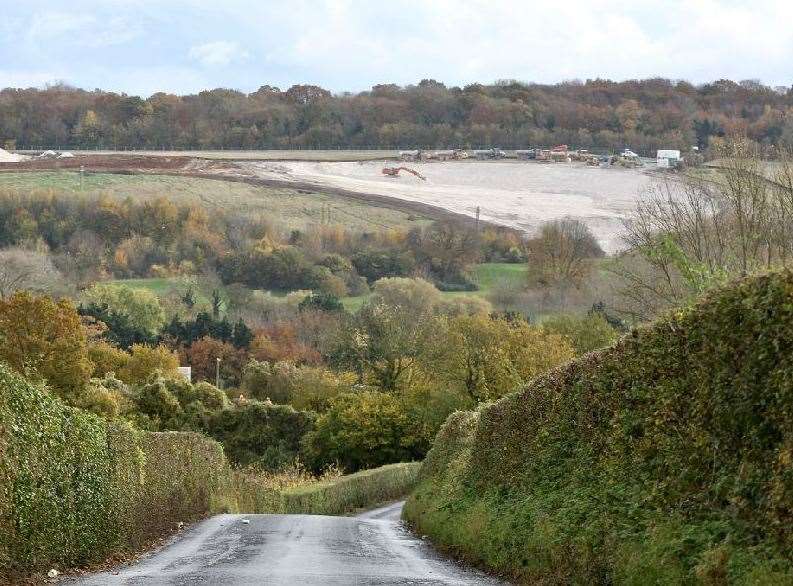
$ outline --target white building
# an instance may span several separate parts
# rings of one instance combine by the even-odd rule
[[[660,168],[671,168],[675,167],[680,163],[681,157],[680,150],[657,150],[657,166]]]
[[[189,366],[180,366],[177,370],[180,375],[188,382],[192,382],[192,368]]]

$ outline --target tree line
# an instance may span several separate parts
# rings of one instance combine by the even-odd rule
[[[566,143],[582,148],[620,149],[627,145],[643,153],[658,148],[706,148],[712,137],[741,135],[763,145],[793,145],[793,91],[786,87],[771,88],[753,80],[720,80],[700,85],[665,79],[632,80],[620,82],[599,79],[546,85],[505,80],[490,85],[476,84],[453,88],[428,78],[415,85],[380,84],[364,92],[335,94],[315,85],[296,85],[284,90],[266,84],[250,94],[231,89],[219,88],[182,96],[159,92],[147,98],[98,90],[88,91],[63,85],[24,89],[7,88],[0,91],[0,139],[9,147],[45,146],[49,147],[183,149],[358,148],[499,146],[507,148]]]

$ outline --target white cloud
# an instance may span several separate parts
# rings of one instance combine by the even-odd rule
[[[143,32],[143,28],[140,23],[117,16],[99,20],[95,15],[86,13],[67,13],[55,11],[45,11],[36,14],[31,18],[27,34],[27,40],[30,45],[40,48],[46,46],[55,46],[62,47],[67,45],[94,48],[113,46],[127,43],[141,36]]]
[[[217,41],[194,46],[189,51],[189,57],[199,62],[206,67],[220,67],[228,65],[234,62],[244,61],[250,56],[247,50],[241,47],[237,42],[221,41]]]

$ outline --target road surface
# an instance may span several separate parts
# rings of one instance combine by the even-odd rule
[[[353,517],[339,517],[308,515],[218,515],[193,526],[163,548],[144,557],[133,565],[63,583],[82,586],[143,585],[392,585],[494,585],[503,583],[475,570],[465,568],[439,555],[427,544],[409,533],[399,522],[402,502]]]

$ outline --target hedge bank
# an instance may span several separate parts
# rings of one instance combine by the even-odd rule
[[[629,334],[612,348],[586,356],[533,381],[523,389],[473,413],[456,413],[446,422],[424,464],[418,487],[406,505],[406,517],[421,531],[460,555],[526,582],[566,584],[793,584],[793,274],[786,271],[751,277],[714,292],[700,302]]]
[[[194,433],[152,433],[137,431],[122,423],[110,423],[89,413],[66,406],[53,396],[0,365],[0,580],[53,566],[64,567],[99,561],[111,554],[134,548],[173,528],[177,522],[195,519],[207,513],[224,488],[228,469],[222,449],[216,442]]]

